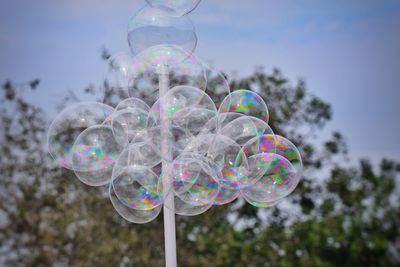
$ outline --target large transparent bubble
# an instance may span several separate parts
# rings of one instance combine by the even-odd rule
[[[219,113],[230,112],[235,112],[244,114],[250,116],[256,117],[263,120],[268,123],[269,119],[269,112],[267,106],[262,97],[255,93],[251,91],[247,90],[238,90],[233,92],[224,99],[219,109]]]
[[[151,140],[147,138],[140,141],[143,142],[135,142],[131,144],[121,152],[121,153],[116,164],[116,168],[121,169],[127,166],[143,166],[151,168],[161,163],[161,157],[160,152]]]
[[[239,181],[241,187],[246,187],[253,184],[257,182],[260,177],[264,174],[268,166],[265,162],[262,164],[258,164],[257,158],[252,156],[262,153],[267,153],[274,154],[276,150],[276,146],[275,135],[271,134],[265,134],[263,135],[257,136],[248,141],[242,148],[236,159],[235,166],[238,173]]]
[[[112,181],[115,193],[120,201],[129,208],[140,210],[151,210],[162,204],[161,198],[158,194],[157,190],[158,180],[158,176],[149,168],[142,166],[132,165],[124,166],[120,164],[117,164],[113,172],[113,179]]]
[[[236,142],[240,145],[243,145],[255,137],[260,136],[266,134],[273,134],[272,130],[266,122],[260,119],[254,117],[248,116],[243,116],[232,121],[226,125],[220,130],[220,134],[224,135],[230,138]]]
[[[226,136],[213,134],[198,135],[186,148],[184,152],[193,153],[205,157],[208,161],[212,162],[219,172],[221,172],[219,193],[215,199],[214,204],[219,205],[230,203],[240,195],[240,191],[238,189],[238,178],[235,169],[235,161],[241,149],[241,147],[234,141]]]
[[[254,138],[245,144],[239,154],[236,160],[239,182],[239,186],[245,199],[249,201],[253,205],[261,206],[266,203],[270,204],[290,194],[295,188],[300,180],[302,169],[302,162],[300,154],[297,148],[287,139],[278,135],[265,134]]]
[[[182,16],[189,13],[197,7],[201,0],[146,0],[147,3],[153,7],[158,7],[174,10],[177,16]]]
[[[131,52],[135,55],[151,47],[159,45],[175,45],[189,52],[193,52],[195,50],[197,43],[197,38],[194,26],[188,17],[180,17],[172,10],[164,8],[146,7],[139,11],[136,15],[132,17],[128,25],[128,40]]]
[[[134,58],[133,68],[134,70],[129,89],[129,95],[132,97],[138,97],[144,100],[147,104],[152,105],[158,99],[159,93],[159,87],[160,75],[164,75],[168,80],[170,88],[181,85],[186,85],[191,86],[205,90],[207,84],[206,75],[203,63],[196,57],[190,53],[177,46],[171,45],[159,45],[157,46],[151,47],[143,51]]]
[[[301,171],[303,166],[302,159],[299,151],[295,145],[289,140],[281,136],[277,135],[268,134],[264,134],[264,135],[256,137],[247,142],[243,147],[242,150],[248,159],[251,156],[261,153],[268,153],[277,154],[281,156],[286,158],[294,167],[297,171]]]
[[[173,209],[176,214],[183,216],[194,216],[199,215],[205,212],[210,209],[213,205],[213,203],[211,202],[207,204],[199,205],[192,205],[184,201],[179,198],[175,197],[174,202],[174,209]]]
[[[217,115],[217,111],[215,105],[210,97],[203,91],[197,88],[186,86],[177,86],[170,90],[154,104],[151,110],[149,118],[154,121],[149,121],[149,125],[161,125],[161,118],[168,121],[172,125],[183,129],[193,135],[197,135],[210,120]]]
[[[129,143],[139,135],[147,128],[148,116],[148,111],[138,108],[127,108],[115,112],[112,116],[112,127],[115,138],[119,144],[124,146]]]
[[[162,133],[161,126],[155,125],[156,126],[149,127],[145,130],[140,133],[132,140],[131,144],[134,145],[138,143],[144,143],[151,147],[154,152],[161,158],[168,161],[175,158],[179,156],[187,145],[194,137],[190,132],[175,125],[170,125],[167,130]],[[167,145],[164,152],[162,153],[162,148],[161,146],[164,139]],[[149,154],[145,156],[149,159]],[[160,137],[163,136],[163,138]]]
[[[237,113],[217,113],[217,115],[208,121],[206,125],[202,128],[200,134],[221,134],[221,129],[223,128],[231,122],[236,119],[244,116],[243,114]]]
[[[96,125],[101,124],[110,117],[114,110],[112,107],[96,102],[83,102],[81,103],[73,104],[65,109],[60,113],[58,115],[51,124],[47,133],[47,143],[49,152],[57,163],[61,166],[68,169],[73,169],[72,164],[72,152],[71,150],[74,143],[79,134],[89,127]]]
[[[159,182],[158,189],[159,193],[163,198],[165,207],[175,211],[175,203],[176,201],[178,206],[180,201],[188,204],[188,206],[199,207],[204,207],[213,203],[219,192],[220,186],[219,182],[221,178],[221,174],[212,162],[199,155],[188,153],[186,153],[177,158],[168,168],[168,174],[163,173],[162,178],[163,180]],[[173,199],[171,204],[168,199]]]
[[[150,107],[142,100],[137,98],[131,97],[133,98],[129,98],[125,99],[119,103],[118,104],[116,108],[115,108],[117,111],[127,109],[134,109],[138,108],[147,112],[151,111],[150,110]]]
[[[263,169],[264,171],[263,175],[253,184],[247,186],[241,187],[241,192],[245,199],[254,200],[253,206],[255,202],[262,203],[271,203],[283,198],[291,193],[297,183],[297,174],[296,170],[290,162],[285,158],[277,154],[266,153],[262,153],[253,156],[255,162],[257,162],[258,168]]]
[[[91,186],[99,186],[106,185],[111,180],[112,174],[112,170],[122,148],[119,145],[114,139],[111,127],[104,125],[90,126],[78,136],[72,148],[72,167],[77,177],[84,183]]]
[[[117,213],[126,220],[133,223],[142,224],[150,222],[154,220],[159,214],[162,208],[162,204],[150,210],[142,210],[132,209],[124,205],[117,197],[114,191],[112,184],[110,182],[109,189],[109,196],[112,204]]]

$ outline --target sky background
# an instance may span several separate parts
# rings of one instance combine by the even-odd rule
[[[294,85],[298,78],[304,78],[310,91],[333,105],[334,117],[327,131],[340,130],[347,138],[352,158],[368,158],[375,161],[385,156],[400,160],[400,92],[399,88],[400,72],[400,1],[380,0],[338,0],[334,1],[298,0],[287,1],[253,0],[203,0],[197,9],[189,15],[196,27],[198,38],[197,55],[206,60],[212,60],[217,68],[228,73],[235,71],[244,76],[251,73],[255,67],[262,65],[269,72],[277,66]],[[144,0],[115,0],[111,1],[91,0],[37,0],[33,1],[11,0],[0,0],[0,82],[10,79],[18,83],[38,78],[42,81],[39,93],[26,95],[34,102],[45,107],[55,106],[67,90],[80,91],[90,83],[99,83],[105,64],[99,57],[103,46],[112,52],[129,51],[126,34],[127,24],[130,17],[146,4]]]

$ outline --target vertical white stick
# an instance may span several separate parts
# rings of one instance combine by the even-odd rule
[[[168,137],[171,126],[165,108],[162,98],[169,89],[169,71],[167,66],[164,65],[160,67],[159,76],[159,95],[161,103],[160,108],[161,139],[161,152],[163,157],[162,164],[162,173],[163,185],[164,191],[168,189],[170,185],[169,167],[168,166],[172,159]],[[175,214],[173,210],[174,206],[174,198],[172,194],[167,194],[164,200],[165,205],[163,209],[164,221],[165,252],[166,267],[177,267],[176,237],[175,222]],[[167,205],[170,208],[166,208]]]

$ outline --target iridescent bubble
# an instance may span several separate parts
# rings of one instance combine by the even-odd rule
[[[240,145],[244,145],[253,138],[259,136],[266,134],[270,134],[273,135],[273,131],[266,122],[257,118],[249,116],[243,116],[232,121],[221,129],[220,133],[230,138],[236,142]]]
[[[157,7],[166,8],[172,10],[174,10],[177,16],[181,16],[185,15],[189,13],[197,7],[201,0],[146,0],[147,3],[153,7]]]
[[[207,135],[199,135],[186,147],[185,152],[195,153],[196,154],[205,157],[208,161],[213,163],[218,172],[221,172],[220,183],[220,190],[213,204],[220,205],[230,203],[240,195],[238,188],[238,178],[235,169],[235,161],[241,148],[238,144],[228,137],[221,135],[205,134]]]
[[[248,157],[261,153],[275,153],[276,149],[276,136],[278,135],[268,134],[262,134],[264,135],[257,136],[248,141],[246,144],[244,144],[242,149],[246,157]]]
[[[252,156],[260,167],[259,168],[265,170],[263,175],[253,184],[241,188],[241,192],[245,199],[253,200],[254,202],[265,203],[271,203],[283,198],[291,193],[297,183],[297,171],[287,159],[277,154],[263,153]]]
[[[72,170],[72,152],[71,150],[74,143],[79,134],[89,127],[96,125],[101,124],[110,117],[114,110],[112,107],[96,102],[84,102],[71,105],[58,114],[58,115],[51,124],[47,133],[47,143],[49,152],[58,164],[63,167]]]
[[[263,152],[268,152],[273,151],[277,154],[286,158],[293,166],[296,170],[298,172],[302,171],[303,165],[301,155],[299,151],[295,145],[289,140],[283,137],[278,135],[274,135],[274,137],[275,149],[269,150],[267,150],[271,148],[265,147],[267,148],[262,147],[261,150]]]
[[[132,209],[124,205],[117,197],[114,191],[112,184],[110,182],[109,189],[109,196],[112,204],[117,213],[126,220],[133,223],[143,224],[146,223],[153,221],[159,214],[162,208],[162,205],[160,205],[151,210],[142,210]]]
[[[112,117],[112,123],[111,123],[115,139],[116,139],[118,143],[122,145],[126,145],[139,135],[146,129],[148,120],[148,111],[138,108],[125,108],[127,109],[120,110],[115,112]]]
[[[239,182],[243,194],[247,194],[247,199],[255,203],[271,203],[291,193],[297,185],[300,179],[302,167],[302,162],[300,154],[297,148],[287,139],[278,135],[273,135],[268,134],[254,138],[244,145],[236,160],[236,164],[238,172]],[[271,187],[271,183],[279,186]]]
[[[176,46],[170,45],[160,45],[158,46],[151,47],[138,54],[134,59],[133,67],[134,71],[133,75],[134,77],[131,81],[129,89],[129,95],[132,97],[138,97],[142,99],[146,99],[146,103],[152,106],[157,99],[158,95],[160,76],[162,75],[168,80],[170,88],[180,85],[186,85],[191,86],[205,90],[207,82],[204,66],[200,60],[192,54]]]
[[[129,208],[140,210],[151,210],[162,204],[161,198],[158,194],[157,190],[158,180],[158,176],[150,169],[144,166],[130,165],[122,167],[123,165],[117,164],[113,171],[113,179],[112,181],[115,193],[120,201]]]
[[[212,165],[213,163],[208,161],[199,155],[191,154],[183,154],[175,160],[168,169],[168,176],[164,172],[161,179],[163,179],[159,184],[158,189],[164,200],[164,205],[168,208],[174,210],[174,205],[165,200],[172,197],[175,203],[181,201],[196,207],[211,205],[219,192],[219,181],[221,177],[221,173]]]
[[[294,167],[297,171],[301,171],[302,167],[303,167],[302,160],[300,153],[296,146],[289,140],[279,135],[265,134],[266,135],[259,136],[252,139],[245,144],[242,149],[247,157],[261,153],[275,153],[286,158]]]
[[[271,134],[266,134],[254,137],[245,144],[243,146],[237,157],[235,164],[238,174],[240,186],[245,187],[254,184],[263,175],[266,170],[267,164],[258,165],[258,163],[253,156],[262,153],[267,153],[274,154],[276,149],[275,135]],[[260,168],[262,166],[265,168]]]
[[[110,105],[115,106],[115,104],[128,97],[128,88],[133,77],[134,72],[133,69],[133,56],[127,53],[122,52],[113,55],[109,58],[107,64],[107,68],[104,79],[104,93],[103,102]]]
[[[256,117],[263,120],[268,123],[269,118],[269,114],[267,106],[262,97],[255,93],[251,91],[247,90],[238,90],[233,92],[224,99],[219,109],[219,113],[230,112],[235,112],[244,114],[250,116]]]
[[[78,136],[72,148],[72,167],[77,177],[84,183],[91,186],[99,186],[106,185],[110,180],[112,176],[112,170],[121,150],[121,148],[114,138],[111,127],[104,125],[90,126]]]
[[[128,40],[131,52],[135,55],[143,51],[148,48],[159,45],[175,45],[189,52],[193,52],[195,50],[197,43],[197,38],[194,27],[191,21],[188,17],[180,17],[172,10],[161,8],[145,7],[138,12],[130,21],[128,25]]]

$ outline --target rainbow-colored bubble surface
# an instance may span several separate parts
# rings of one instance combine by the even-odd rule
[[[238,90],[233,92],[227,97],[225,99],[222,103],[218,111],[222,113],[227,112],[232,112],[241,113],[245,115],[250,116],[256,117],[261,119],[268,123],[269,119],[269,112],[267,106],[262,97],[255,93],[251,91],[247,90]]]

